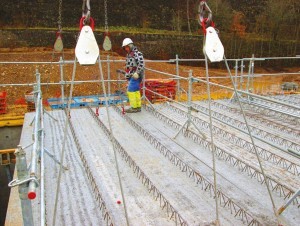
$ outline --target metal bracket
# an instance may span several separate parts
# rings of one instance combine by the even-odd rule
[[[38,186],[39,186],[39,182],[37,178],[35,177],[31,177],[23,180],[15,179],[10,182],[9,182],[8,186],[11,187],[19,186],[20,185],[24,184],[28,182],[34,181],[37,185]]]

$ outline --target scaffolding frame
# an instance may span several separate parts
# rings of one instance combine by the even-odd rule
[[[43,113],[45,112],[43,108],[41,87],[47,85],[60,85],[62,94],[61,101],[65,99],[64,89],[66,85],[71,84],[72,81],[64,81],[64,66],[67,64],[74,64],[73,60],[63,60],[61,57],[58,62],[0,62],[0,64],[58,64],[60,68],[60,81],[51,83],[42,83],[40,80],[40,74],[37,69],[35,73],[37,82],[25,84],[0,84],[0,87],[11,86],[32,86],[34,90],[34,96],[36,109],[33,134],[34,140],[32,154],[32,159],[30,171],[24,172],[26,160],[24,153],[24,147],[19,146],[16,153],[17,163],[17,167],[19,164],[19,178],[10,182],[9,187],[19,186],[20,197],[24,198],[24,194],[30,197],[36,196],[36,189],[40,186],[41,192],[41,225],[45,225],[44,177],[44,151],[43,140],[44,135],[43,120]],[[281,110],[277,110],[278,113],[293,117],[300,122],[300,107],[279,99],[275,99],[255,94],[253,87],[253,79],[257,77],[266,76],[281,76],[283,73],[266,74],[254,74],[254,62],[259,61],[289,59],[299,60],[300,56],[294,57],[283,57],[261,58],[255,58],[253,55],[251,58],[235,59],[226,60],[235,63],[234,70],[234,85],[238,88],[238,94],[242,96],[242,101],[248,104],[258,104],[265,109],[275,111],[267,103],[277,104],[296,111],[292,112]],[[146,72],[149,71],[168,77],[177,81],[177,100],[173,100],[158,93],[149,90],[157,95],[165,98],[167,102],[173,102],[187,108],[188,115],[188,119],[175,136],[175,138],[187,123],[187,131],[191,122],[201,135],[201,132],[193,122],[191,118],[191,114],[194,109],[191,103],[193,94],[192,89],[193,83],[203,82],[208,83],[203,79],[206,77],[194,77],[191,70],[188,71],[188,77],[180,74],[180,62],[204,62],[206,59],[179,59],[177,54],[175,59],[165,60],[146,60],[145,63],[150,62],[159,63],[163,62],[168,63],[175,63],[176,74],[172,74],[159,71],[146,67]],[[107,78],[105,81],[110,95],[112,82],[127,82],[121,79],[111,80],[111,63],[116,62],[124,62],[124,60],[111,60],[108,55],[107,60],[100,61],[107,63]],[[25,200],[22,206],[24,225],[32,225],[32,213],[30,200]],[[233,88],[209,81],[209,85],[216,86],[233,92]],[[102,82],[100,80],[73,81],[73,84],[81,84]],[[181,86],[181,81],[189,81],[188,91],[185,91]],[[39,184],[37,176],[39,158],[41,160],[40,173],[40,184]],[[187,104],[181,101],[182,92],[186,93],[188,101]],[[244,64],[249,61],[249,69],[248,74],[244,74]],[[229,79],[229,76],[221,77],[210,76],[210,78],[219,79]],[[143,93],[142,98],[146,100],[145,92],[146,90],[145,83],[143,83]],[[300,75],[300,71],[293,73],[284,73],[289,75]],[[247,79],[247,87],[243,89],[244,79]],[[291,204],[290,200],[286,205]],[[299,150],[295,150],[298,154]],[[296,198],[293,195],[293,200]],[[241,69],[239,73],[238,68]],[[294,194],[298,194],[299,191]]]

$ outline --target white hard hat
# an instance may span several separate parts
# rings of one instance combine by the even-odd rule
[[[128,45],[133,43],[133,42],[130,38],[126,38],[123,40],[122,47],[124,47]]]

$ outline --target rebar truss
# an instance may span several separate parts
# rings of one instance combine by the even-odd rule
[[[296,137],[300,137],[300,131],[298,130],[294,130],[294,129],[278,123],[260,117],[256,115],[248,114],[246,114],[248,118],[252,119],[260,123],[266,124],[269,127],[273,129],[275,129],[281,132],[285,132],[291,135]],[[241,114],[241,112],[239,109],[233,108],[215,101],[214,101],[210,103],[220,109],[225,110],[232,112],[236,114]]]
[[[286,170],[295,175],[300,175],[300,166],[290,161],[289,160],[277,155],[261,147],[256,146],[256,151],[257,149],[258,153],[264,160],[269,161],[278,166]],[[226,131],[218,127],[214,126],[213,127],[214,134],[219,135],[217,136],[222,136],[232,143],[247,150],[255,155],[255,151],[254,147],[251,142],[249,142]],[[209,123],[205,121],[191,115],[191,120],[198,125],[200,125],[202,128],[209,129]],[[175,112],[185,117],[187,117],[187,112],[178,108],[177,108],[172,105],[168,105],[169,108]],[[193,104],[192,106],[196,109],[203,112],[207,113],[208,109],[199,105]],[[223,115],[213,111],[211,111],[213,116],[221,120]]]
[[[266,183],[264,179],[263,175],[260,170],[247,164],[246,162],[223,149],[215,145],[215,150],[217,157],[226,161],[233,166],[238,168],[241,172],[245,172],[249,176],[256,179],[262,184]],[[268,184],[273,191],[278,193],[281,197],[288,198],[296,192],[292,189],[282,184],[269,176],[266,176]],[[149,107],[145,105],[145,109],[159,119],[168,124],[172,127],[178,130],[183,126],[170,118],[162,114],[156,110]],[[210,141],[205,140],[200,136],[196,133],[191,130],[186,130],[184,133],[187,137],[192,139],[196,143],[205,148],[212,151]],[[296,204],[300,202],[297,200],[294,203]]]
[[[249,102],[252,103],[257,103],[263,105],[264,107],[275,108],[282,111],[287,113],[288,114],[297,115],[295,116],[300,117],[300,110],[295,108],[290,107],[279,104],[273,102],[273,103],[268,102],[264,100],[256,98],[253,98],[253,100]]]
[[[111,133],[105,125],[100,120],[97,115],[93,112],[91,108],[88,108],[89,112],[93,117],[97,123],[107,136],[108,137],[110,138],[115,149],[119,152],[121,156],[133,171],[135,174],[137,178],[141,180],[143,185],[147,188],[149,193],[153,195],[153,196],[156,201],[159,200],[160,204],[160,207],[167,212],[167,215],[170,219],[175,221],[176,225],[178,224],[182,226],[186,226],[188,225],[186,221],[164,196],[157,188],[154,184],[149,178],[137,164],[120,144],[112,135]]]
[[[169,149],[165,146],[149,132],[142,128],[139,124],[134,121],[129,117],[125,115],[123,116],[126,121],[142,135],[143,135],[145,139],[149,141],[149,143],[153,146],[166,158],[173,164],[179,168],[183,172],[185,172],[188,177],[193,179],[194,182],[201,185],[201,189],[209,192],[211,197],[214,195],[214,187],[213,183],[208,180],[192,167],[186,163]],[[261,225],[261,223],[257,220],[249,213],[236,203],[229,197],[219,190],[217,190],[217,197],[221,206],[230,210],[231,214],[245,222],[249,225]],[[120,109],[115,106],[114,108],[121,116],[122,114]]]
[[[273,134],[266,131],[250,125],[249,126],[252,134],[259,136],[263,138],[279,145],[287,149],[290,149],[300,153],[300,146],[299,144]],[[221,120],[227,123],[235,126],[241,129],[246,132],[247,128],[246,123],[217,112],[215,111],[211,111],[212,115]],[[193,107],[199,110],[203,111],[208,114],[208,109],[199,105],[193,103]]]
[[[70,119],[69,125],[71,132],[72,135],[76,145],[78,152],[82,162],[89,181],[92,187],[92,190],[96,200],[97,201],[101,211],[103,217],[106,222],[106,226],[111,226],[116,225],[110,214],[102,195],[101,196],[101,192],[98,187],[94,176],[88,164],[89,161],[87,160],[85,156],[77,135],[76,134],[74,127]]]
[[[299,105],[300,103],[299,99],[298,99],[294,97],[290,97],[289,95],[289,98],[286,98],[286,96],[278,95],[274,95],[276,96],[268,96],[268,98],[269,98],[282,101],[291,105]]]
[[[261,104],[259,106],[257,105],[251,104],[255,102],[250,103],[247,101],[242,101],[242,102],[244,105],[249,107],[253,111],[264,114],[264,115],[268,115],[277,117],[290,123],[295,123],[299,124],[299,117],[295,117],[295,115],[287,114],[286,112],[282,112],[278,110],[274,109],[276,108],[271,109],[268,107]],[[238,104],[236,103],[235,103],[236,105]]]

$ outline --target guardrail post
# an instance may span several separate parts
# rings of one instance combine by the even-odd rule
[[[235,78],[234,83],[236,84],[234,84],[237,89],[238,87],[238,60],[235,60]]]
[[[31,202],[28,198],[27,193],[28,195],[28,183],[23,183],[18,186],[19,195],[21,202],[22,211],[23,221],[24,226],[32,226],[33,224],[33,219]],[[15,153],[16,157],[16,165],[18,180],[20,181],[28,179],[28,174],[27,165],[26,154],[25,152],[19,144],[18,147]]]
[[[64,106],[64,69],[63,71],[64,62],[62,57],[61,56],[59,61],[60,69],[60,75],[61,91],[61,99],[62,109],[66,108]]]
[[[243,78],[244,74],[243,76],[244,70],[244,66],[245,68],[244,63],[244,59],[242,59],[241,61],[241,65],[240,68],[241,66],[241,71],[240,76],[241,74],[240,81],[240,88],[239,86],[240,90],[243,90]]]
[[[39,156],[39,154],[41,146],[40,144],[41,140],[41,124],[40,126],[41,120],[41,115],[43,111],[42,106],[41,89],[40,78],[40,74],[37,69],[36,72],[36,76],[37,84],[34,88],[35,98],[35,104],[36,108],[35,117],[34,130],[33,139],[34,141],[32,153],[31,159],[32,157],[31,164],[30,175],[30,179],[32,179],[29,183],[28,194],[28,198],[31,199],[35,199],[36,195],[36,189],[38,186],[36,178],[37,172],[37,168],[38,168],[37,164]]]
[[[178,101],[182,100],[181,99],[181,95],[180,84],[180,79],[178,79],[177,82],[177,90],[176,94],[177,92]],[[176,75],[179,76],[179,58],[177,53],[176,56]]]
[[[111,96],[111,82],[110,79],[111,81],[110,70],[110,58],[108,54],[107,57],[107,73],[108,87],[108,96]]]

